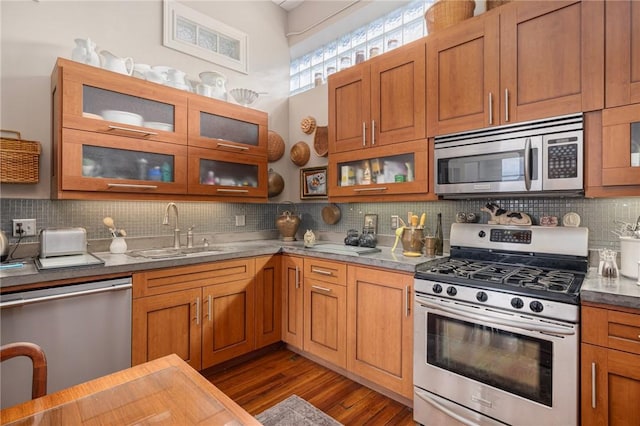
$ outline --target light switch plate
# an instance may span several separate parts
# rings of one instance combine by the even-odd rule
[[[31,236],[36,236],[36,219],[13,219],[12,235],[15,237],[19,237],[20,235],[18,232],[18,224],[20,224],[22,231],[23,229],[22,237]]]
[[[397,215],[392,215],[391,218],[391,229],[395,230],[396,229],[399,227],[399,216]]]
[[[235,218],[235,225],[236,227],[245,226],[245,215],[236,215]]]

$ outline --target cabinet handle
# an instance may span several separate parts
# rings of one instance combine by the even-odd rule
[[[366,124],[364,121],[362,124],[362,145],[363,147],[366,146]]]
[[[509,122],[509,90],[507,89],[505,89],[505,122]]]
[[[217,191],[218,192],[238,193],[248,193],[249,191],[250,190],[242,189],[230,189],[218,188]]]
[[[331,271],[327,271],[319,269],[313,268],[312,266],[311,271],[311,272],[316,273],[327,276],[333,276],[333,274]]]
[[[354,188],[353,191],[356,192],[379,191],[381,191],[389,189],[386,187],[375,187],[373,188]]]
[[[207,301],[208,306],[207,311],[207,315],[210,322],[212,321],[212,296],[208,294]]]
[[[250,149],[249,148],[244,146],[240,146],[223,143],[218,142],[217,145],[217,147],[231,148],[234,149],[246,151]]]
[[[159,187],[156,185],[134,184],[125,184],[113,183],[109,183],[106,185],[110,188],[122,188],[143,189],[156,189]]]
[[[374,146],[375,144],[375,120],[372,120],[371,135],[372,144],[370,145]]]
[[[489,124],[492,125],[493,123],[493,99],[492,92],[489,92],[488,97],[489,118]]]
[[[410,286],[405,286],[405,313],[406,317],[410,317],[411,307],[411,291]]]
[[[591,388],[592,386],[591,393],[591,404],[593,409],[596,409],[596,363],[592,361],[591,366]]]
[[[200,325],[200,298],[198,297],[197,296],[195,306],[196,304],[196,318],[195,316],[196,324],[199,325]]]
[[[113,130],[117,130],[130,132],[135,133],[142,134],[146,136],[154,136],[158,134],[157,132],[153,132],[135,129],[128,128],[119,126],[109,125],[108,128],[109,131]]]
[[[299,279],[299,269],[297,265],[296,264],[295,273],[295,285],[296,289],[300,288]]]
[[[315,285],[311,285],[312,289],[314,289],[326,292],[331,293],[332,290],[328,288],[322,287]]]

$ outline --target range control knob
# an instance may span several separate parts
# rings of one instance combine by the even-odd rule
[[[485,231],[481,230],[482,231],[479,231],[478,235],[480,238],[484,238],[486,235]]]
[[[457,291],[455,287],[449,286],[446,291],[449,296],[455,296],[457,293]]]
[[[441,285],[439,284],[434,284],[432,288],[432,291],[437,294],[441,293],[443,289]]]
[[[485,292],[481,291],[478,291],[476,295],[476,299],[481,302],[486,302],[488,298],[488,296]]]
[[[515,297],[511,299],[511,305],[513,308],[520,309],[524,306],[524,303],[522,299],[517,297]]]
[[[544,307],[542,303],[538,301],[532,301],[529,306],[532,311],[538,313],[543,311]]]

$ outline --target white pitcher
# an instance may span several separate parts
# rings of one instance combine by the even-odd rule
[[[100,59],[98,54],[96,51],[96,44],[89,39],[78,39],[80,38],[74,40],[76,45],[72,52],[72,59],[78,62],[95,66],[100,66]]]
[[[116,56],[105,50],[100,52],[102,60],[102,68],[115,72],[128,75],[132,75],[134,67],[134,62],[131,57],[121,58]]]

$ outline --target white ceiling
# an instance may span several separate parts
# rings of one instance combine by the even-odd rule
[[[304,2],[304,0],[273,0],[271,1],[281,7],[288,12],[294,9]]]

